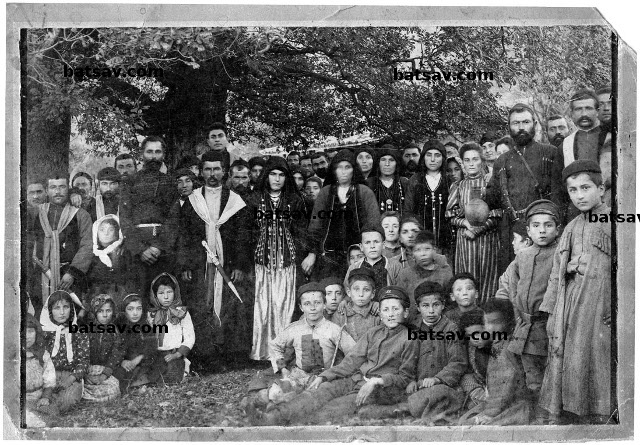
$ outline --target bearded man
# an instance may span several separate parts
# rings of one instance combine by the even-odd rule
[[[548,139],[550,143],[557,147],[561,147],[564,140],[569,134],[570,132],[567,122],[564,116],[556,114],[548,117],[547,122],[547,133]]]
[[[119,211],[119,189],[121,176],[117,169],[110,167],[106,167],[98,172],[97,176],[99,193],[96,196],[95,200],[90,203],[86,209],[90,216],[93,222],[108,214],[118,215]]]
[[[500,207],[508,217],[510,237],[512,236],[514,222],[524,219],[525,211],[529,204],[540,199],[549,199],[557,205],[563,215],[566,210],[567,199],[562,186],[562,178],[563,162],[561,154],[557,148],[551,145],[541,144],[534,141],[536,120],[533,110],[527,105],[519,103],[510,109],[508,116],[510,134],[515,144],[514,149],[501,155],[494,164],[494,171],[487,188],[487,202],[491,208]],[[508,249],[511,260],[514,255],[512,249]]]
[[[421,153],[420,148],[415,143],[411,143],[402,150],[402,159],[404,167],[404,171],[403,176],[407,178],[411,178],[411,176],[419,170],[419,160]]]
[[[170,176],[160,171],[166,152],[166,144],[162,138],[155,136],[148,136],[141,144],[144,166],[135,176],[124,178],[120,201],[120,217],[121,229],[125,238],[124,246],[133,256],[132,266],[135,272],[138,294],[147,298],[152,280],[161,273],[172,271],[172,256],[171,247],[174,243],[174,233],[165,226],[172,206],[178,198],[178,192],[174,181]]]

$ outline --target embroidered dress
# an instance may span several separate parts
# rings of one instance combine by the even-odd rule
[[[430,184],[424,173],[418,172],[409,181],[404,211],[416,217],[423,226],[425,230],[431,231],[436,237],[436,245],[441,249],[446,250],[450,248],[451,240],[451,230],[445,214],[449,197],[449,185],[444,174],[440,173],[437,182]]]
[[[394,211],[399,212],[401,217],[402,217],[405,202],[406,190],[409,181],[406,178],[395,175],[392,180],[390,186],[386,186],[379,177],[369,177],[366,181],[366,185],[373,191],[381,213],[389,211]]]
[[[283,193],[275,198],[266,193],[260,194],[259,203],[256,202],[257,196],[253,196],[250,202],[258,204],[257,230],[257,243],[254,257],[256,278],[254,312],[253,336],[251,360],[267,360],[269,355],[269,341],[274,338],[291,322],[295,306],[296,262],[298,258],[295,240],[304,229],[303,201],[298,197]],[[293,219],[290,215],[299,215],[299,219]]]
[[[478,280],[480,285],[478,303],[481,304],[494,297],[498,286],[498,266],[499,234],[497,229],[502,212],[498,209],[489,211],[489,217],[484,225],[474,228],[476,235],[474,239],[470,239],[464,236],[465,228],[463,224],[465,217],[465,207],[471,200],[476,198],[485,199],[487,182],[482,175],[469,175],[458,184],[453,186],[449,198],[446,215],[450,220],[452,226],[457,227],[455,263],[454,273],[469,272]]]

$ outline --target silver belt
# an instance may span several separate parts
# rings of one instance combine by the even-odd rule
[[[157,236],[157,229],[160,227],[162,227],[162,224],[158,223],[145,223],[143,224],[139,224],[135,226],[138,228],[152,228],[152,234],[154,237]]]

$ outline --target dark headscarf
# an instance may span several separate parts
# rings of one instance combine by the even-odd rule
[[[360,153],[365,152],[369,154],[372,158],[372,169],[369,174],[369,178],[377,175],[377,168],[378,158],[374,149],[370,147],[366,146],[362,146],[355,149],[354,151],[354,155],[356,159]],[[359,165],[356,167],[360,169]],[[357,160],[356,163],[357,164]]]
[[[374,170],[376,172],[376,176],[381,177],[380,164],[380,160],[385,156],[391,156],[395,159],[396,163],[396,168],[394,174],[395,177],[401,176],[404,172],[404,165],[402,161],[401,155],[399,151],[395,149],[383,147],[377,150],[377,159],[375,159]]]
[[[284,158],[277,156],[272,156],[266,163],[258,183],[258,190],[262,192],[268,192],[269,188],[268,177],[271,171],[276,170],[282,171],[285,175],[285,183],[282,191],[288,194],[297,194],[297,190],[294,179],[287,162]]]
[[[112,307],[113,311],[112,322],[115,318],[117,309],[115,302],[110,295],[106,294],[101,294],[92,298],[89,309],[89,319],[97,323],[97,312],[101,309],[104,304],[110,303]]]
[[[347,149],[341,149],[338,153],[332,160],[329,166],[328,172],[324,182],[324,186],[337,184],[337,179],[335,173],[335,171],[339,162],[346,161],[352,165],[353,169],[353,176],[351,182],[353,184],[363,184],[364,180],[363,176],[356,162],[354,153]]]
[[[418,163],[418,171],[424,173],[428,172],[424,161],[426,154],[429,150],[435,150],[439,151],[442,155],[442,164],[440,170],[441,173],[444,173],[446,169],[446,158],[447,158],[445,146],[439,141],[434,139],[430,139],[424,144]]]

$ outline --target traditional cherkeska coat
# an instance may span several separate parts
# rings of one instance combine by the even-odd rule
[[[611,224],[588,221],[588,213],[583,213],[570,222],[565,229],[555,252],[550,280],[540,310],[550,313],[547,329],[549,336],[549,358],[540,395],[540,405],[553,414],[558,414],[563,410],[579,415],[592,415],[609,416],[613,411],[610,381],[611,375],[611,327],[604,322],[611,316]],[[610,208],[600,203],[590,212],[596,214],[609,214]]]

